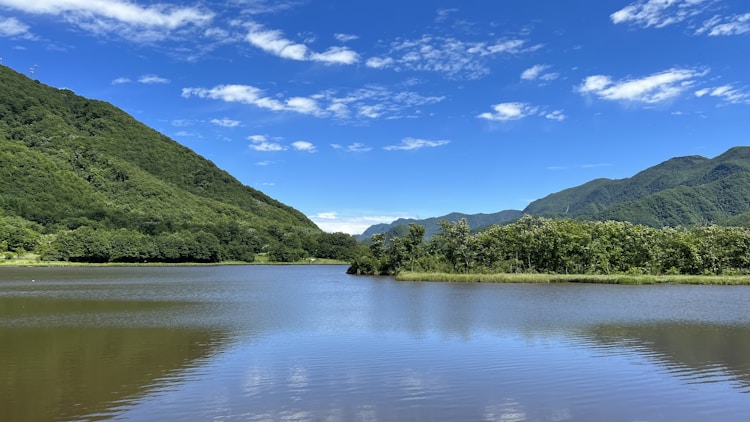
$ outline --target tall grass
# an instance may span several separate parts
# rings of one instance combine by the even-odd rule
[[[750,285],[750,276],[713,276],[671,275],[658,276],[646,275],[598,275],[530,274],[523,273],[471,274],[426,273],[414,272],[403,272],[395,277],[400,281],[453,282],[519,283],[587,283],[632,285],[653,284],[680,284],[703,285]]]

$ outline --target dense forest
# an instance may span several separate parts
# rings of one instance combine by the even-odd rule
[[[576,274],[729,275],[750,273],[750,228],[708,225],[659,229],[627,222],[609,221],[578,221],[571,219],[554,219],[527,216],[509,224],[491,226],[473,234],[465,218],[457,222],[441,221],[441,232],[425,242],[423,226],[411,223],[405,236],[388,238],[384,233],[374,235],[368,249],[354,259],[347,272],[354,274],[397,274],[402,271],[457,273],[531,273]]]
[[[355,238],[341,233],[324,233],[301,213],[240,182],[199,155],[144,125],[109,103],[83,98],[70,91],[46,86],[4,66],[0,66],[0,236],[0,254],[6,258],[34,251],[41,259],[92,262],[184,262],[253,261],[258,253],[266,254],[270,260],[288,262],[310,257],[348,260],[357,246]]]

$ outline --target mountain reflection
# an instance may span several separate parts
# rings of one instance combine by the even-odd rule
[[[13,316],[15,305],[5,307],[0,301],[0,322],[13,320],[15,324],[0,324],[0,360],[2,364],[0,380],[0,398],[12,406],[0,406],[0,421],[22,421],[104,419],[113,416],[113,407],[134,400],[160,385],[162,381],[210,356],[221,346],[224,337],[221,333],[199,328],[156,326],[156,321],[140,326],[118,326],[109,324],[76,326],[19,325],[20,316]],[[107,313],[67,312],[53,314],[48,312],[49,319],[94,321],[96,314],[106,319]],[[168,305],[151,303],[145,306],[153,310]],[[53,308],[65,307],[59,302],[48,304]],[[122,302],[127,307],[136,306]]]
[[[675,322],[646,325],[600,325],[587,330],[586,334],[594,341],[603,345],[608,349],[621,348],[648,356],[653,361],[663,367],[671,374],[685,381],[693,383],[705,383],[730,381],[744,392],[750,392],[750,327]]]

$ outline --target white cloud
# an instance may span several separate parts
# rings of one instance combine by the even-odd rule
[[[346,147],[347,152],[368,152],[372,150],[372,148],[365,145],[361,143],[354,143]]]
[[[334,34],[334,37],[340,42],[347,42],[355,40],[359,38],[359,36],[350,34],[336,33],[338,34]]]
[[[263,135],[252,135],[247,138],[251,141],[249,148],[257,151],[264,152],[272,152],[283,151],[288,149],[287,147],[275,142],[268,141],[267,137]]]
[[[334,91],[326,91],[313,95],[292,97],[286,100],[268,96],[260,89],[249,85],[219,85],[213,88],[183,88],[181,95],[185,98],[195,97],[247,104],[274,111],[292,112],[320,117],[332,117],[341,119],[358,118],[372,119],[381,118],[394,119],[408,117],[407,111],[418,107],[443,101],[445,97],[436,97],[424,96],[412,91],[392,91],[383,87],[374,85],[341,94]]]
[[[118,77],[111,82],[113,85],[126,84],[131,82],[132,81],[128,78],[126,77]]]
[[[360,143],[354,143],[350,145],[346,147],[345,147],[339,144],[331,144],[331,147],[335,149],[344,149],[348,152],[358,153],[359,152],[368,152],[372,150],[372,148],[368,147],[364,144]]]
[[[505,54],[520,54],[538,50],[542,45],[527,46],[527,41],[519,38],[502,39],[490,42],[484,41],[469,42],[450,37],[423,35],[420,39],[400,40],[391,43],[387,54],[374,57],[367,60],[366,65],[372,68],[390,68],[396,71],[424,71],[441,73],[446,77],[452,79],[478,79],[487,75],[491,72],[488,62],[493,57]]]
[[[144,75],[139,78],[138,82],[144,84],[166,84],[170,83],[170,80],[156,75]]]
[[[545,118],[552,120],[558,121],[562,121],[566,119],[567,116],[563,115],[565,114],[560,110],[556,110],[545,114]]]
[[[653,104],[664,102],[678,96],[693,85],[699,77],[706,75],[707,71],[701,71],[694,69],[686,69],[675,68],[640,78],[625,79],[616,81],[605,75],[595,75],[587,77],[577,89],[580,94],[592,94],[604,100]]]
[[[750,13],[746,13],[741,15],[737,15],[727,18],[723,18],[719,16],[715,16],[703,23],[703,24],[696,32],[696,34],[702,34],[706,33],[710,36],[723,36],[738,35],[750,32]]]
[[[545,81],[551,81],[556,79],[559,77],[559,73],[553,72],[544,72],[551,67],[548,65],[542,65],[538,64],[531,67],[523,71],[520,76],[522,80],[530,80],[528,81],[539,79]]]
[[[325,114],[320,108],[316,100],[311,98],[301,97],[294,97],[290,98],[285,102],[287,107],[290,111],[294,111],[302,114],[319,115]]]
[[[353,64],[359,62],[360,58],[359,54],[345,47],[332,47],[322,53],[314,53],[310,55],[310,60],[327,63],[336,64]]]
[[[252,30],[247,36],[247,41],[259,48],[282,58],[301,61],[306,60],[308,53],[307,45],[295,43],[284,38],[280,30],[257,30]]]
[[[250,30],[245,39],[255,46],[267,52],[282,58],[300,61],[314,61],[332,64],[353,64],[359,61],[360,57],[356,52],[345,47],[331,47],[327,50],[321,53],[311,52],[306,44],[295,42],[285,38],[282,32],[278,30],[268,30],[264,29],[258,25],[252,25]]]
[[[729,84],[717,87],[700,89],[694,93],[698,98],[706,96],[719,98],[731,104],[750,104],[750,92],[735,88]]]
[[[239,121],[226,118],[221,118],[223,119],[213,119],[212,118],[211,123],[222,127],[235,127],[239,126],[241,122]]]
[[[395,62],[393,58],[387,57],[371,57],[366,62],[366,66],[372,68],[380,69],[389,67]]]
[[[661,28],[678,23],[704,12],[707,5],[714,0],[639,0],[611,14],[610,19],[614,24],[627,23],[642,27],[650,27]]]
[[[317,151],[317,149],[312,143],[305,141],[296,141],[292,143],[292,145],[295,150],[308,152],[313,153]]]
[[[412,218],[405,215],[391,216],[365,215],[352,215],[334,211],[328,211],[319,213],[307,217],[312,221],[320,228],[325,231],[331,233],[337,232],[346,233],[352,235],[357,235],[362,233],[371,226],[376,224],[391,223],[399,218]]]
[[[124,38],[135,39],[157,39],[167,37],[170,31],[189,26],[204,26],[211,22],[214,17],[213,12],[200,8],[171,5],[162,3],[149,6],[142,6],[131,1],[117,0],[98,1],[86,0],[0,0],[0,5],[11,9],[28,13],[57,16],[68,22],[95,33],[116,33]]]
[[[526,103],[516,102],[507,102],[493,105],[492,107],[494,111],[492,113],[488,112],[482,113],[476,117],[493,121],[505,121],[518,120],[536,114],[538,110],[538,107],[532,106]]]
[[[521,75],[521,79],[528,80],[533,80],[538,78],[542,72],[550,67],[549,65],[535,65],[523,71]]]
[[[30,27],[17,19],[13,17],[9,18],[0,18],[0,36],[7,37],[30,37],[31,35],[29,31]]]
[[[277,13],[293,8],[299,5],[299,0],[233,0],[233,3],[239,4],[243,6],[242,13],[250,15],[270,14]]]
[[[263,96],[263,92],[261,89],[247,85],[219,85],[211,89],[199,88],[183,88],[182,95],[185,99],[194,96],[201,98],[205,98],[225,101],[226,102],[235,102],[254,105],[258,107],[278,111],[285,110],[285,105],[274,99]]]
[[[387,146],[383,148],[390,151],[395,150],[412,150],[424,148],[429,147],[437,147],[441,146],[446,145],[451,142],[448,140],[443,140],[433,141],[413,138],[409,137],[410,138],[404,138],[399,145]]]

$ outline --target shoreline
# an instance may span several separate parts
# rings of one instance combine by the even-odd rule
[[[604,275],[574,274],[514,274],[510,273],[488,274],[463,274],[402,272],[394,278],[399,281],[412,282],[443,282],[486,283],[525,283],[530,284],[575,283],[634,285],[671,284],[694,285],[750,285],[750,275],[732,275],[728,276],[706,275],[640,275],[618,274]]]
[[[347,262],[324,259],[317,259],[314,261],[307,260],[294,262],[279,262],[257,261],[253,262],[235,261],[226,261],[210,263],[187,262],[179,263],[155,262],[143,262],[137,263],[119,262],[97,263],[58,261],[41,261],[34,259],[14,259],[0,261],[0,268],[45,267],[57,268],[76,267],[196,267],[219,266],[241,266],[245,265],[249,266],[272,265],[276,266],[291,265],[348,265]]]

